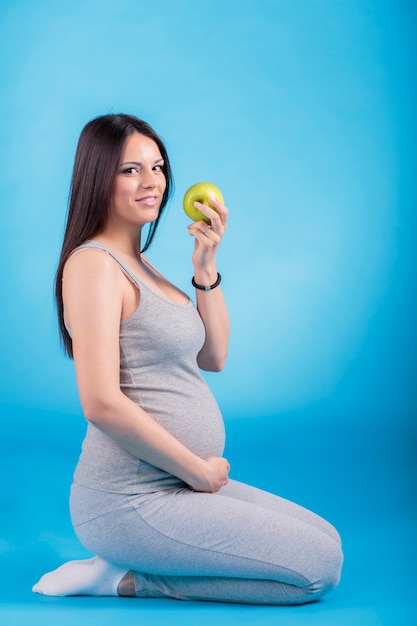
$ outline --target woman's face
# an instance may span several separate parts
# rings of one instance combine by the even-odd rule
[[[153,140],[139,133],[135,132],[127,137],[122,153],[119,166],[114,183],[110,205],[109,220],[114,223],[138,226],[155,221],[158,217],[159,211],[166,185],[165,177],[163,170],[164,161],[157,145]]]

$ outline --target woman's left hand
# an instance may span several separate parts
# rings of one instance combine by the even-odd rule
[[[195,237],[195,249],[192,258],[193,264],[196,270],[209,270],[215,262],[215,257],[217,249],[224,235],[227,226],[228,210],[222,203],[213,197],[209,197],[210,202],[216,210],[212,209],[206,205],[195,201],[194,206],[210,219],[210,224],[204,221],[197,221],[188,226],[189,234]]]

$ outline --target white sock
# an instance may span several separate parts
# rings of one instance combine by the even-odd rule
[[[63,596],[80,595],[103,596],[118,596],[117,589],[120,582],[125,575],[130,570],[118,568],[97,556],[90,559],[82,560],[76,560],[67,562],[51,572],[45,574],[41,578],[32,588],[33,592],[50,596]]]

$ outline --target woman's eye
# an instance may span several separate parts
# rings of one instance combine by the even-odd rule
[[[154,170],[158,172],[162,172],[163,170],[163,165],[156,165],[154,168]]]
[[[133,167],[127,167],[129,168],[125,168],[122,172],[124,174],[132,174],[137,173],[137,168]]]

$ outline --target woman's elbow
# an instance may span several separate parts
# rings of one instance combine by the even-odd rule
[[[200,356],[198,360],[198,364],[201,369],[205,371],[218,372],[222,371],[224,369],[227,359],[227,352],[225,354],[207,357]]]
[[[96,426],[98,426],[107,420],[110,415],[114,414],[114,401],[110,398],[99,396],[90,396],[81,400],[84,415],[87,421]]]
[[[226,364],[227,359],[227,355],[226,355],[222,358],[220,358],[215,361],[211,370],[209,371],[218,372],[219,372],[223,370]]]

